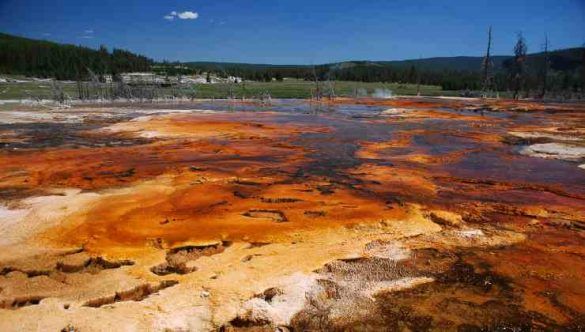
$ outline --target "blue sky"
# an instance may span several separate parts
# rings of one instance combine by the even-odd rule
[[[164,59],[186,61],[222,61],[291,64],[312,64],[344,60],[392,60],[423,57],[467,55],[481,55],[484,51],[488,25],[494,25],[494,54],[511,54],[517,32],[522,31],[528,42],[529,52],[540,51],[545,33],[549,36],[552,48],[574,47],[585,44],[585,0],[493,0],[487,1],[385,0],[158,0],[0,0],[0,31],[25,36],[96,47],[101,44],[128,49],[159,60]]]

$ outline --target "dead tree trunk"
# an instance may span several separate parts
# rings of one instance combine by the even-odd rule
[[[314,81],[315,87],[313,98],[317,100],[321,100],[321,91],[319,82],[315,67],[314,65],[312,68]]]
[[[490,70],[491,64],[491,54],[490,56],[492,37],[492,28],[490,25],[488,32],[488,43],[485,57],[484,57],[482,65],[483,73],[482,82],[483,80],[482,91],[482,98],[486,98],[491,87],[491,74]]]
[[[513,98],[518,100],[520,96],[520,91],[524,82],[525,60],[526,60],[527,48],[526,43],[521,33],[519,32],[517,42],[514,48],[514,62],[512,68],[512,77],[514,85],[514,89]]]
[[[545,36],[545,41],[543,46],[544,48],[543,56],[544,56],[543,62],[542,75],[542,89],[539,97],[542,99],[545,97],[547,89],[547,81],[549,62],[548,48],[549,46],[548,38],[549,37]]]
[[[421,70],[417,70],[417,96],[419,96],[421,95],[420,91],[421,81]],[[422,61],[422,56],[419,56],[419,65]]]
[[[335,89],[335,83],[331,78],[331,70],[328,74],[327,83],[327,96],[329,100],[333,100],[336,98]]]

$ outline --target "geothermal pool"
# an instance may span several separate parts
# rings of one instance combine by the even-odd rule
[[[393,99],[340,99],[318,103],[301,100],[275,100],[268,102],[210,100],[173,104],[114,104],[78,105],[67,108],[16,105],[0,110],[0,330],[32,329],[127,330],[319,330],[326,329],[416,330],[580,329],[585,318],[585,105],[471,99],[397,98]]]

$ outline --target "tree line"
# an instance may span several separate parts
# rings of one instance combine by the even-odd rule
[[[121,49],[114,49],[110,52],[104,45],[97,50],[86,47],[60,44],[46,41],[33,40],[0,33],[0,73],[33,76],[43,78],[54,78],[58,80],[87,80],[94,74],[103,76],[107,74],[115,76],[125,72],[150,71],[153,61],[146,57]]]
[[[451,66],[441,68],[427,59],[396,62],[353,61],[341,63],[312,66],[308,65],[261,65],[230,63],[199,63],[155,62],[144,56],[120,49],[108,50],[104,45],[98,49],[23,38],[0,33],[0,73],[52,78],[60,80],[93,80],[97,77],[102,78],[109,73],[115,80],[120,73],[150,71],[169,76],[201,74],[209,76],[210,72],[221,77],[233,76],[252,81],[281,81],[287,78],[311,81],[326,81],[391,82],[441,86],[445,90],[463,90],[487,92],[508,91],[515,97],[542,97],[547,93],[558,95],[585,94],[585,47],[553,51],[549,51],[549,43],[547,38],[541,52],[529,54],[525,40],[520,34],[513,48],[514,54],[497,63],[491,55],[491,32],[490,28],[486,56],[477,60],[477,66],[461,65],[461,59],[453,58]]]
[[[435,68],[424,59],[398,63],[363,61],[355,61],[314,66],[279,66],[240,64],[204,63],[180,64],[182,74],[196,74],[210,71],[220,76],[234,76],[253,81],[280,81],[284,78],[292,78],[310,81],[341,81],[405,83],[440,86],[445,90],[467,90],[494,94],[499,91],[509,91],[513,97],[543,97],[547,93],[557,95],[585,94],[585,47],[550,51],[548,39],[544,43],[542,52],[528,54],[525,38],[519,35],[517,43],[513,47],[514,55],[505,57],[496,66],[490,54],[491,42],[491,30],[487,54],[483,59],[478,58],[476,69],[457,69],[455,65],[450,68]],[[160,69],[173,67],[169,65]],[[454,57],[453,62],[459,61]],[[176,69],[178,64],[174,64]]]

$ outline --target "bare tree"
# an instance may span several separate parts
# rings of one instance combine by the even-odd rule
[[[327,86],[326,97],[327,95],[328,99],[333,100],[336,98],[335,89],[335,83],[333,78],[333,81],[331,77],[332,71],[334,69],[331,69],[327,75]]]
[[[63,88],[62,84],[55,80],[51,80],[51,86],[52,96],[53,100],[58,102],[62,105],[65,101],[67,96],[66,95]]]
[[[421,70],[417,70],[417,96],[420,96],[421,77]],[[419,55],[419,65],[422,61],[422,56]]]
[[[549,56],[548,51],[549,45],[548,36],[545,35],[545,41],[543,47],[544,48],[543,55],[543,61],[542,74],[541,72],[542,78],[541,76],[542,84],[542,89],[539,97],[541,98],[541,99],[545,97],[547,89],[547,82],[549,63]]]
[[[91,99],[102,99],[104,98],[104,94],[101,88],[100,79],[99,81],[99,76],[95,73],[88,67],[86,67],[87,72],[88,71],[90,79],[90,82],[85,84],[88,86],[88,98]],[[92,90],[94,94],[95,92],[95,96],[92,96]]]
[[[521,89],[524,78],[525,65],[527,50],[526,42],[521,33],[519,32],[517,42],[514,48],[514,57],[512,67],[512,76],[513,88],[514,90],[513,95],[514,99],[518,99],[520,90]]]
[[[318,77],[316,71],[314,64],[312,67],[312,70],[314,82],[315,87],[313,93],[313,98],[317,100],[321,100],[321,94],[322,94],[320,85]]]
[[[227,98],[231,101],[235,101],[236,97],[235,86],[235,77],[232,77],[225,68],[221,67],[221,72],[225,78],[225,85],[227,89]]]
[[[491,88],[492,83],[491,70],[492,64],[490,50],[491,52],[492,34],[492,28],[490,25],[488,32],[488,41],[486,53],[482,63],[482,75],[483,75],[482,79],[483,83],[482,90],[482,97],[486,98],[488,93]]]
[[[583,47],[582,51],[582,55],[581,74],[581,89],[582,94],[585,94],[585,43],[581,46]]]

